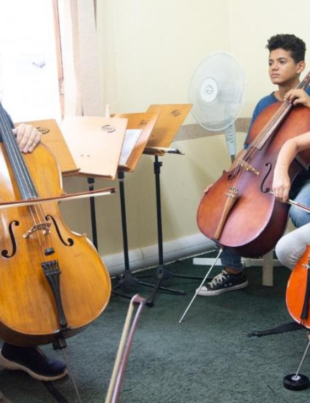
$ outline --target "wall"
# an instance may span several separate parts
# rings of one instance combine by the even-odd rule
[[[308,51],[306,57],[307,64],[306,73],[310,68],[310,33],[308,27],[308,16],[310,9],[310,3],[306,0],[299,1],[295,6],[288,0],[274,0],[267,2],[263,2],[251,0],[230,0],[229,4],[230,10],[230,41],[231,51],[244,67],[248,78],[248,87],[246,101],[243,112],[243,116],[248,116],[255,106],[257,100],[274,89],[268,78],[267,67],[268,69],[268,52],[265,47],[269,38],[273,35],[281,33],[285,33],[294,34],[303,39],[308,46]]]

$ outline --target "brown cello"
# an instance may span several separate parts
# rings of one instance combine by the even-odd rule
[[[299,323],[308,329],[310,329],[310,245],[308,245],[304,253],[297,263],[292,272],[289,279],[286,292],[286,303],[288,311],[295,321]]]
[[[109,274],[98,253],[85,236],[74,233],[63,222],[57,202],[53,201],[42,204],[9,208],[0,211],[0,336],[6,341],[21,346],[49,343],[75,335],[81,331],[102,313],[110,298],[111,287]],[[63,194],[59,167],[52,153],[44,145],[39,145],[32,154],[21,155],[6,115],[0,103],[0,126],[3,143],[0,143],[0,196],[2,202],[22,199],[29,200],[59,196]]]
[[[290,374],[284,377],[283,384],[286,389],[297,391],[307,389],[310,387],[310,381],[308,377],[300,373],[301,368],[305,359],[310,346],[310,335],[309,331],[310,327],[310,251],[310,245],[308,245],[305,251],[293,269],[288,282],[286,293],[286,303],[288,311],[294,320],[308,330],[308,342],[302,358],[297,370],[296,373]]]
[[[271,193],[273,174],[279,151],[283,145],[288,139],[306,132],[310,130],[310,110],[302,106],[294,106],[289,101],[275,103],[269,106],[257,117],[251,129],[247,142],[247,148],[239,154],[229,171],[224,171],[222,176],[203,197],[200,203],[197,214],[198,229],[209,238],[245,257],[257,257],[263,255],[272,249],[285,230],[289,206],[277,201]],[[300,153],[291,165],[289,172],[292,182],[299,172],[309,167],[310,161],[310,151],[306,150]],[[310,81],[310,72],[296,88],[305,89]]]

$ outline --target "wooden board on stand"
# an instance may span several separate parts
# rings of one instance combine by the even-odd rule
[[[80,167],[79,176],[94,177],[99,177],[114,180],[116,176],[127,125],[127,119],[121,118],[91,117],[83,116],[69,116],[64,119],[62,126],[63,133],[74,158],[78,166]]]
[[[145,154],[158,155],[163,155],[167,152],[179,129],[182,124],[187,116],[192,107],[192,104],[172,104],[168,105],[151,105],[146,112],[151,113],[158,113],[159,117],[154,128],[144,151]],[[177,149],[175,152],[178,153]]]
[[[43,120],[24,122],[27,124],[29,124],[37,128],[42,134],[41,139],[42,143],[49,147],[54,154],[60,166],[61,171],[64,176],[74,175],[78,173],[79,169],[75,162],[67,145],[63,135],[55,119],[49,119],[47,120]],[[18,126],[18,123],[15,125]]]
[[[128,123],[127,127],[125,140],[124,145],[125,147],[126,139],[135,134],[135,132],[139,131],[137,139],[133,146],[131,150],[128,150],[129,156],[124,163],[120,163],[119,170],[122,170],[126,172],[133,172],[136,167],[139,160],[144,150],[153,130],[156,123],[160,115],[156,113],[130,113],[128,114],[115,114],[114,117],[117,118],[124,118],[128,119]]]

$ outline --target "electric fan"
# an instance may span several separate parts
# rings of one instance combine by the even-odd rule
[[[236,154],[236,143],[234,122],[243,107],[246,84],[246,77],[243,68],[232,55],[226,52],[216,52],[203,59],[196,69],[190,83],[189,99],[193,106],[191,111],[198,124],[205,129],[216,132],[224,132],[225,134],[228,151],[233,161]]]

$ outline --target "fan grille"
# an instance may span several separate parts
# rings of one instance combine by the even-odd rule
[[[225,52],[217,52],[210,55],[199,64],[193,75],[190,86],[189,99],[193,106],[191,111],[198,124],[210,131],[222,131],[232,124],[242,109],[246,84],[245,74],[243,69],[233,56]]]

